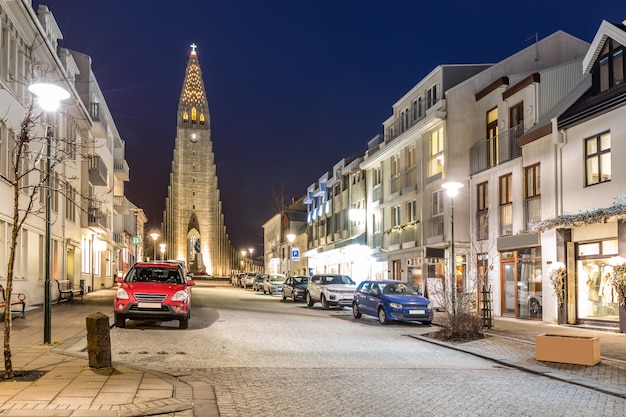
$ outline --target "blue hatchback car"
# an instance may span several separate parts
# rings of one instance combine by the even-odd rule
[[[380,324],[386,324],[392,320],[410,322],[420,322],[427,325],[431,324],[434,314],[432,303],[426,298],[422,296],[411,286],[407,282],[391,280],[382,280],[378,281],[363,281],[357,288],[352,306],[354,318],[360,318],[362,314],[378,317]]]

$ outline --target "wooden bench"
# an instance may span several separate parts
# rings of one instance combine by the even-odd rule
[[[12,292],[11,297],[10,304],[11,306],[16,305],[21,305],[21,313],[23,318],[25,318],[25,298],[26,298],[25,294],[21,293]],[[4,317],[5,308],[7,304],[6,295],[4,287],[0,284],[0,291],[2,294],[2,301],[0,301],[0,305],[1,313],[2,317]],[[11,312],[18,312],[20,311],[11,310]]]
[[[59,291],[59,297],[57,303],[65,302],[69,302],[73,303],[75,296],[81,296],[81,302],[84,302],[83,298],[84,292],[83,288],[74,289],[71,280],[56,280]]]

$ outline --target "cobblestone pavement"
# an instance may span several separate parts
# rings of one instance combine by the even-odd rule
[[[463,370],[422,367],[404,369],[377,367],[375,361],[370,367],[359,369],[228,368],[204,370],[205,376],[200,378],[213,383],[221,417],[256,416],[260,417],[295,416],[374,416],[405,417],[409,415],[458,416],[622,416],[626,400],[559,381],[497,365],[487,369],[481,366],[476,369]]]

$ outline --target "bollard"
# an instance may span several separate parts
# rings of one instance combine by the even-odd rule
[[[87,338],[89,361],[89,366],[93,368],[109,368],[112,366],[111,361],[111,351],[110,334],[109,317],[103,313],[97,312],[86,316]]]

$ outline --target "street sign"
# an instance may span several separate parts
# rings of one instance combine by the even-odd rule
[[[140,237],[138,236],[133,236],[132,240],[132,244],[135,245],[139,245],[140,243]]]
[[[292,262],[299,262],[300,260],[300,251],[299,247],[293,247],[291,251],[291,258]]]

